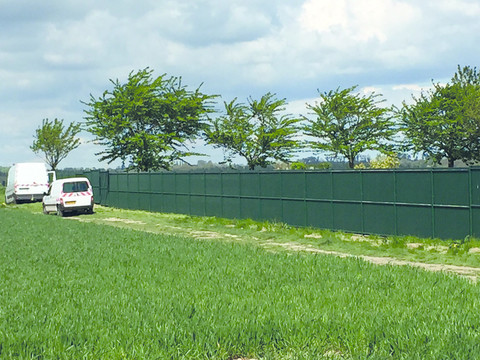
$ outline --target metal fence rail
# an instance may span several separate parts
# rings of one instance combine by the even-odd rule
[[[308,226],[368,234],[399,235],[461,239],[468,235],[480,237],[480,167],[449,169],[330,171],[187,172],[133,173],[118,173],[95,170],[86,173],[94,186],[96,202],[103,205],[160,212],[169,212],[193,215],[277,221],[298,226]]]

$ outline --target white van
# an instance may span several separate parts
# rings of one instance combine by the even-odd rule
[[[51,174],[53,180],[55,180],[55,171],[48,172],[44,163],[17,163],[10,168],[8,172],[6,189],[5,190],[5,204],[31,201],[41,201],[44,195],[44,193],[48,191],[49,181],[49,175]]]
[[[91,214],[93,213],[94,202],[93,191],[89,180],[85,177],[76,177],[72,178],[60,179],[53,182],[52,183],[47,193],[43,198],[43,210],[44,214],[48,214],[51,212],[56,212],[58,216],[63,216],[67,213],[80,212]]]

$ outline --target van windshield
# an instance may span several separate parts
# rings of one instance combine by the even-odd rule
[[[83,192],[88,190],[88,185],[86,181],[79,181],[77,182],[72,182],[64,183],[63,186],[63,191],[64,193],[68,193]]]

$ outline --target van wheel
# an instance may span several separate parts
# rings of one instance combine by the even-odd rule
[[[64,217],[65,213],[64,212],[60,207],[61,206],[57,206],[57,215],[61,217]]]
[[[43,203],[43,214],[48,215],[49,213],[46,209],[46,207]]]

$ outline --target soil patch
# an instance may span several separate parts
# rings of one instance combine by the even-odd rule
[[[146,225],[146,223],[141,221],[127,219],[117,218],[106,218],[102,220],[104,221],[111,222],[119,222],[127,224],[133,224]]]

